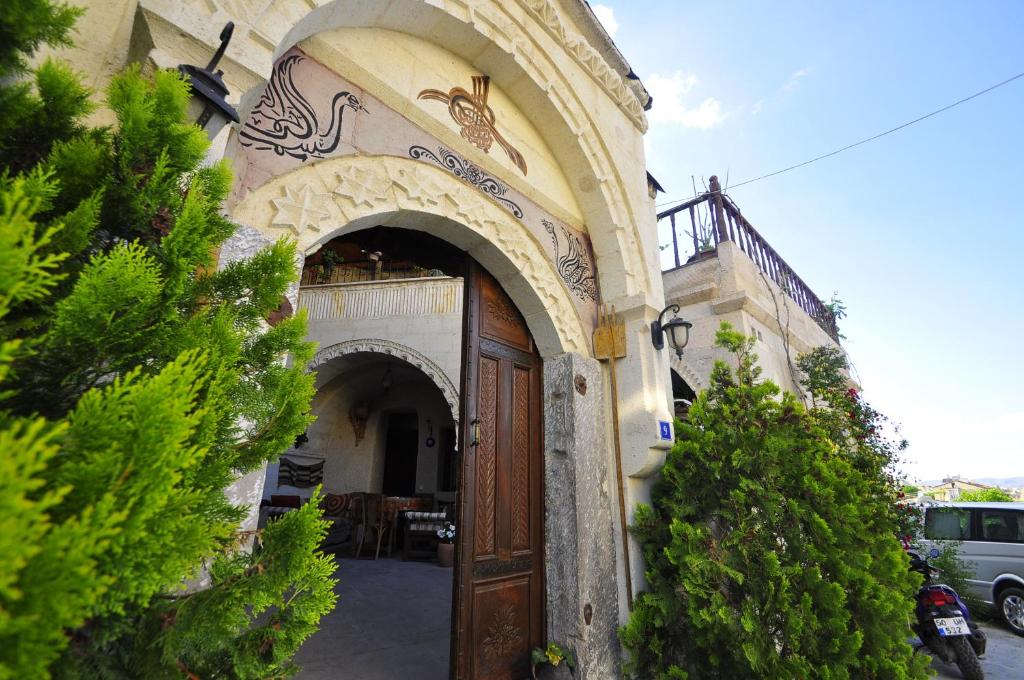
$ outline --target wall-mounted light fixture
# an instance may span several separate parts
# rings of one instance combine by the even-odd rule
[[[208,65],[204,68],[187,64],[179,65],[178,69],[181,74],[187,77],[191,86],[192,95],[189,107],[189,115],[200,127],[204,128],[209,139],[213,140],[224,126],[230,121],[237,123],[240,121],[237,111],[225,101],[229,91],[222,79],[223,70],[214,70],[222,57],[232,36],[234,26],[233,22],[228,22],[220,34],[221,43]]]
[[[369,415],[369,407],[365,402],[359,401],[352,404],[349,413],[350,421],[353,427],[355,438],[355,443],[357,446],[364,437]]]
[[[675,351],[678,357],[682,357],[684,348],[688,342],[690,330],[693,324],[677,317],[680,308],[678,304],[671,304],[660,313],[658,319],[651,324],[652,343],[655,349],[660,350],[664,348],[665,341],[661,334],[666,335],[670,348]],[[673,313],[673,318],[666,322],[661,321],[670,309]]]

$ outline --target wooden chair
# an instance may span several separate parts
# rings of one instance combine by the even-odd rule
[[[374,559],[378,559],[385,532],[389,530],[389,523],[383,511],[383,495],[366,493],[359,496],[359,517],[356,529],[358,536],[358,542],[355,552],[357,558],[362,557],[362,551],[366,538],[367,533],[371,531],[375,534],[376,544]]]

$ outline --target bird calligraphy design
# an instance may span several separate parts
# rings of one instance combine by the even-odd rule
[[[367,111],[358,98],[346,90],[334,95],[330,105],[331,116],[326,130],[322,130],[313,107],[296,86],[292,74],[292,69],[304,59],[300,56],[292,54],[276,65],[265,92],[239,134],[241,144],[263,150],[272,150],[278,155],[287,155],[304,162],[310,158],[323,158],[337,149],[341,137],[343,113],[346,108],[356,111]]]

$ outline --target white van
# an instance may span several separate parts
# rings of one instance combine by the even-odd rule
[[[933,540],[953,540],[962,541],[961,555],[975,576],[967,582],[975,596],[997,609],[1015,633],[1024,637],[1024,503],[965,502],[961,503],[938,503],[925,507],[925,538]]]

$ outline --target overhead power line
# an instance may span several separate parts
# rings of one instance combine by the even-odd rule
[[[875,140],[937,115],[1024,77],[1024,71],[1007,79],[927,114],[880,133],[800,163],[769,173],[725,187],[725,189],[732,189],[797,169]],[[657,208],[689,199],[676,199],[658,204]]]

